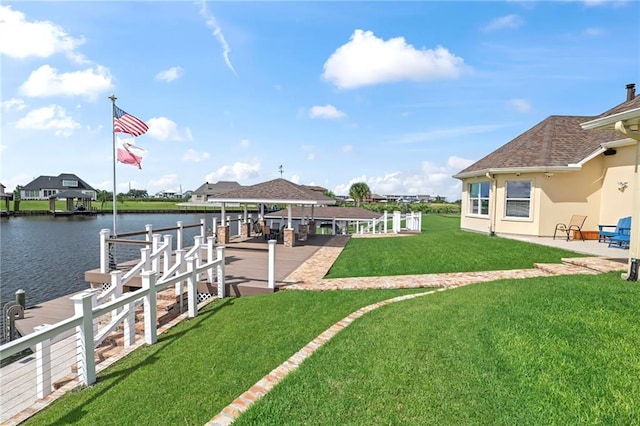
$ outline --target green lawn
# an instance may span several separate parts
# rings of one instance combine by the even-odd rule
[[[559,249],[460,230],[460,216],[425,215],[422,222],[423,232],[419,235],[407,237],[372,238],[352,238],[328,273],[327,278],[367,276],[379,276],[496,270],[532,268],[534,263],[560,263],[561,258],[581,256],[585,255]]]
[[[389,305],[365,315],[337,335],[240,418],[235,425],[383,425],[469,425],[569,425],[586,424],[625,425],[640,424],[640,325],[638,319],[640,286],[620,279],[619,272],[601,276],[571,276],[501,281],[476,285]]]
[[[46,410],[33,417],[27,424],[45,425],[78,423],[87,425],[124,424],[167,425],[181,424],[202,425],[243,392],[331,325],[363,306],[403,294],[415,292],[402,290],[382,290],[376,291],[322,292],[281,292],[266,296],[257,296],[217,301],[207,306],[195,319],[183,322],[160,336],[157,344],[139,349],[100,374],[95,385],[77,392],[69,393]]]

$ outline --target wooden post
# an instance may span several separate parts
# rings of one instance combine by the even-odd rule
[[[268,243],[268,288],[273,289],[275,288],[275,253],[277,240],[269,240]]]
[[[110,229],[101,229],[100,234],[100,272],[104,274],[108,272],[109,260],[108,245],[106,241],[110,235]]]
[[[187,280],[188,292],[188,317],[191,318],[197,316],[197,292],[196,263],[197,261],[195,257],[191,257],[186,259],[187,263],[187,271],[189,272],[189,276]]]
[[[220,245],[217,249],[217,259],[220,260],[217,267],[217,280],[218,298],[222,299],[226,296],[225,294],[226,290],[225,285],[225,247]]]
[[[145,342],[150,345],[157,342],[157,306],[156,283],[156,273],[151,271],[145,271],[141,273],[142,288],[149,290],[143,299],[144,315],[144,322]]]
[[[37,394],[37,398],[41,399],[52,393],[51,366],[51,339],[45,339],[36,345],[36,374]],[[34,331],[40,331],[51,327],[51,324],[45,324],[34,327]]]
[[[92,293],[88,292],[84,292],[70,298],[74,303],[74,309],[75,315],[82,318],[82,323],[76,327],[76,340],[78,371],[78,375],[80,382],[86,385],[90,385],[96,382],[94,343],[93,314],[91,305],[92,301]]]
[[[177,225],[178,229],[177,228],[176,238],[177,250],[179,250],[183,248],[183,222],[181,221],[177,221]]]

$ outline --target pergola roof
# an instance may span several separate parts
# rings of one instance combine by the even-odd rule
[[[221,194],[209,197],[208,202],[229,203],[282,204],[315,205],[320,205],[335,204],[335,200],[317,191],[312,190],[281,178],[249,186],[244,187]]]
[[[70,199],[68,198],[77,199],[92,199],[91,195],[86,194],[79,191],[73,190],[65,190],[67,191],[62,191],[55,194],[49,197],[49,199],[58,199],[63,198]]]
[[[316,220],[331,220],[335,218],[337,220],[368,220],[381,218],[382,214],[378,213],[359,207],[337,207],[330,206],[326,207],[315,207],[313,213],[313,218]],[[285,217],[289,214],[287,210],[282,210],[265,214],[265,218],[275,219],[276,218]],[[303,213],[301,207],[292,207],[292,217],[299,219]],[[307,216],[311,216],[311,211],[308,209],[303,212]]]

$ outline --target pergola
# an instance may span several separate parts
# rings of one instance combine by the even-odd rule
[[[57,193],[49,197],[49,211],[55,211],[55,203],[57,199],[66,199],[66,211],[74,211],[75,200],[78,199],[81,205],[85,207],[89,211],[91,207],[91,196],[76,190],[65,190]]]
[[[305,207],[310,207],[309,217],[313,219],[315,206],[335,204],[335,200],[319,192],[281,178],[273,180],[241,188],[209,198],[207,203],[219,203],[221,207],[221,217],[226,218],[226,206],[230,204],[240,205],[244,206],[244,223],[248,225],[248,213],[247,206],[251,204],[260,205],[259,218],[264,220],[264,205],[286,205],[288,213],[287,227],[285,231],[285,246],[288,240],[292,245],[294,236],[292,222],[293,218],[292,211],[292,206],[300,206],[302,210],[301,217],[305,217],[304,213]]]
[[[597,130],[614,130],[623,136],[632,139],[636,141],[636,154],[634,170],[634,180],[632,185],[633,195],[632,212],[631,231],[629,247],[629,280],[634,281],[638,281],[638,273],[640,254],[640,174],[639,170],[640,164],[640,108],[636,108],[619,113],[610,115],[581,124],[582,128],[588,130],[592,129]]]

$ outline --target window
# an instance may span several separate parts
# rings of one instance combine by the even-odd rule
[[[506,203],[505,201],[506,208],[505,217],[521,218],[530,218],[531,192],[531,181],[506,181]]]
[[[489,215],[489,198],[490,184],[487,180],[486,182],[482,182],[472,183],[469,184],[469,213],[479,215]]]
[[[58,191],[54,189],[55,190],[44,189],[43,192],[44,197],[49,197],[56,194]]]
[[[62,182],[62,186],[67,187],[78,187],[78,181],[76,180],[69,180],[63,179]]]
[[[24,198],[39,198],[39,191],[37,190],[24,190]]]

